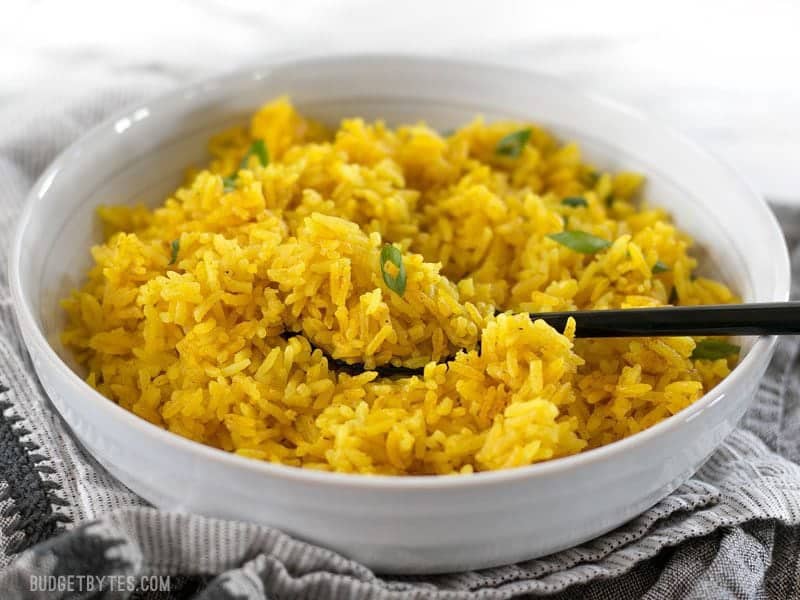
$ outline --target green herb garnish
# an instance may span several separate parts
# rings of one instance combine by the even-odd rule
[[[610,208],[612,207],[615,200],[613,196],[614,195],[608,195],[605,200],[606,205],[609,209]]]
[[[532,131],[529,127],[506,135],[497,142],[495,149],[495,155],[504,156],[515,158],[520,156],[531,135]]]
[[[380,267],[384,283],[394,292],[402,297],[406,288],[406,273],[402,258],[401,251],[393,245],[388,243],[383,246],[380,255]],[[393,277],[386,269],[386,262],[392,263],[397,269],[397,274]]]
[[[740,351],[740,347],[724,341],[708,339],[698,342],[691,356],[692,359],[711,360],[716,360],[721,358],[725,358],[731,355],[736,354]]]
[[[588,202],[584,198],[580,197],[569,197],[562,199],[561,204],[567,206],[575,208],[576,207],[588,207]]]
[[[585,186],[589,188],[593,188],[599,180],[600,176],[597,172],[592,170],[585,173],[580,179]]]
[[[223,191],[228,192],[233,191],[236,187],[236,175],[232,176],[222,176],[223,187]]]
[[[566,231],[558,233],[550,234],[547,237],[569,248],[574,251],[585,254],[592,254],[611,246],[611,242],[582,231]]]
[[[249,166],[249,160],[251,156],[256,156],[263,167],[269,165],[269,154],[268,149],[264,141],[259,139],[253,142],[240,162],[239,169],[247,169]],[[223,189],[226,193],[235,190],[238,172],[222,177]]]
[[[657,260],[652,267],[651,270],[653,274],[657,274],[665,272],[670,270],[669,266],[662,262],[661,260]]]
[[[180,247],[180,239],[175,239],[170,243],[171,251],[171,258],[168,264],[172,265],[176,263]]]
[[[269,155],[267,147],[263,140],[260,139],[253,142],[247,152],[244,156],[240,164],[240,169],[244,169],[248,168],[250,156],[256,156],[259,160],[260,165],[265,166],[269,165]]]

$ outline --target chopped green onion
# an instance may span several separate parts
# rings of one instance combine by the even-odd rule
[[[259,160],[260,165],[265,166],[269,165],[269,153],[266,145],[264,141],[259,139],[252,143],[246,154],[244,156],[240,164],[240,169],[244,169],[248,168],[250,156],[256,156]]]
[[[256,156],[263,167],[269,165],[269,154],[268,149],[264,141],[259,139],[253,142],[244,156],[240,163],[239,169],[247,169],[249,166],[249,160],[251,156]],[[235,190],[238,172],[230,175],[222,177],[223,189],[226,193]]]
[[[600,176],[597,172],[592,170],[585,173],[580,179],[585,186],[589,188],[593,188],[599,180]]]
[[[665,272],[670,270],[669,266],[662,262],[661,260],[657,260],[652,267],[651,270],[653,274],[657,274]]]
[[[532,131],[529,127],[509,134],[499,140],[495,148],[495,155],[504,156],[515,158],[520,156],[531,135]]]
[[[236,176],[222,176],[223,187],[223,191],[228,192],[233,191],[236,187]]]
[[[171,258],[168,264],[172,265],[176,263],[180,247],[180,239],[176,239],[171,242],[170,248],[171,246]]]
[[[698,342],[691,356],[692,359],[711,360],[715,360],[736,354],[740,351],[740,347],[724,341],[708,339]]]
[[[608,195],[605,200],[606,205],[609,209],[610,208],[612,207],[615,200],[613,196],[614,195]]]
[[[580,197],[569,197],[562,199],[561,204],[567,206],[575,208],[576,207],[588,207],[588,202],[584,198]]]
[[[577,252],[587,254],[592,254],[611,246],[611,242],[582,231],[565,231],[558,233],[550,234],[547,237]]]
[[[380,254],[381,270],[384,283],[394,292],[402,297],[406,288],[406,273],[402,258],[401,251],[393,245],[388,243],[383,246]],[[391,262],[397,269],[397,274],[393,277],[386,269],[386,262]]]

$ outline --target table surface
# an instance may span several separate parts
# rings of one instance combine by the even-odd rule
[[[145,73],[150,77],[200,78],[276,56],[362,52],[432,53],[510,63],[557,75],[582,87],[635,106],[688,133],[737,168],[757,189],[774,200],[800,204],[800,38],[795,31],[800,20],[800,3],[788,1],[706,2],[673,1],[658,4],[627,0],[598,2],[567,0],[551,2],[448,0],[438,2],[363,0],[284,2],[203,0],[190,3],[141,0],[127,4],[94,0],[68,3],[50,0],[5,6],[0,25],[0,119],[13,117],[15,107],[46,98],[61,99],[123,76]]]

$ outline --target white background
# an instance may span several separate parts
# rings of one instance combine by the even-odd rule
[[[773,199],[800,202],[800,2],[782,1],[583,1],[369,1],[365,0],[252,2],[139,0],[126,1],[78,1],[0,2],[0,117],[13,117],[15,109],[33,102],[62,101],[71,95],[111,86],[116,80],[141,76],[165,84],[208,76],[277,56],[392,51],[462,56],[522,65],[560,76],[588,89],[639,107],[686,131],[739,169],[756,187]]]

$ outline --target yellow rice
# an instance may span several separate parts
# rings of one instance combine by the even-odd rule
[[[446,136],[422,123],[392,129],[382,123],[346,118],[334,132],[305,118],[283,97],[261,108],[246,126],[224,132],[211,139],[209,166],[189,173],[185,184],[157,208],[103,207],[99,212],[107,230],[105,242],[91,249],[95,264],[84,287],[62,302],[70,318],[62,339],[88,371],[87,381],[111,400],[149,421],[185,437],[244,456],[296,466],[345,472],[395,474],[449,474],[509,468],[581,452],[634,434],[685,408],[728,374],[736,359],[693,360],[694,338],[573,340],[574,322],[563,333],[528,317],[526,312],[668,305],[725,303],[736,299],[724,284],[694,275],[697,261],[689,253],[693,242],[672,224],[666,212],[640,199],[643,177],[633,173],[604,173],[583,162],[576,144],[563,144],[536,125],[477,120]],[[330,365],[320,348],[333,357],[378,365],[390,362],[424,368],[424,376],[388,378],[369,370],[355,376]],[[402,296],[383,282],[379,254],[385,241],[400,249],[408,283]],[[566,227],[612,241],[611,247],[587,256],[546,237]],[[518,157],[497,155],[497,142],[526,126],[532,134]],[[265,167],[251,155],[228,192],[221,177],[234,174],[254,140],[263,140],[271,158]],[[585,198],[586,206],[567,206],[563,197]],[[656,260],[670,269],[653,274]]]

